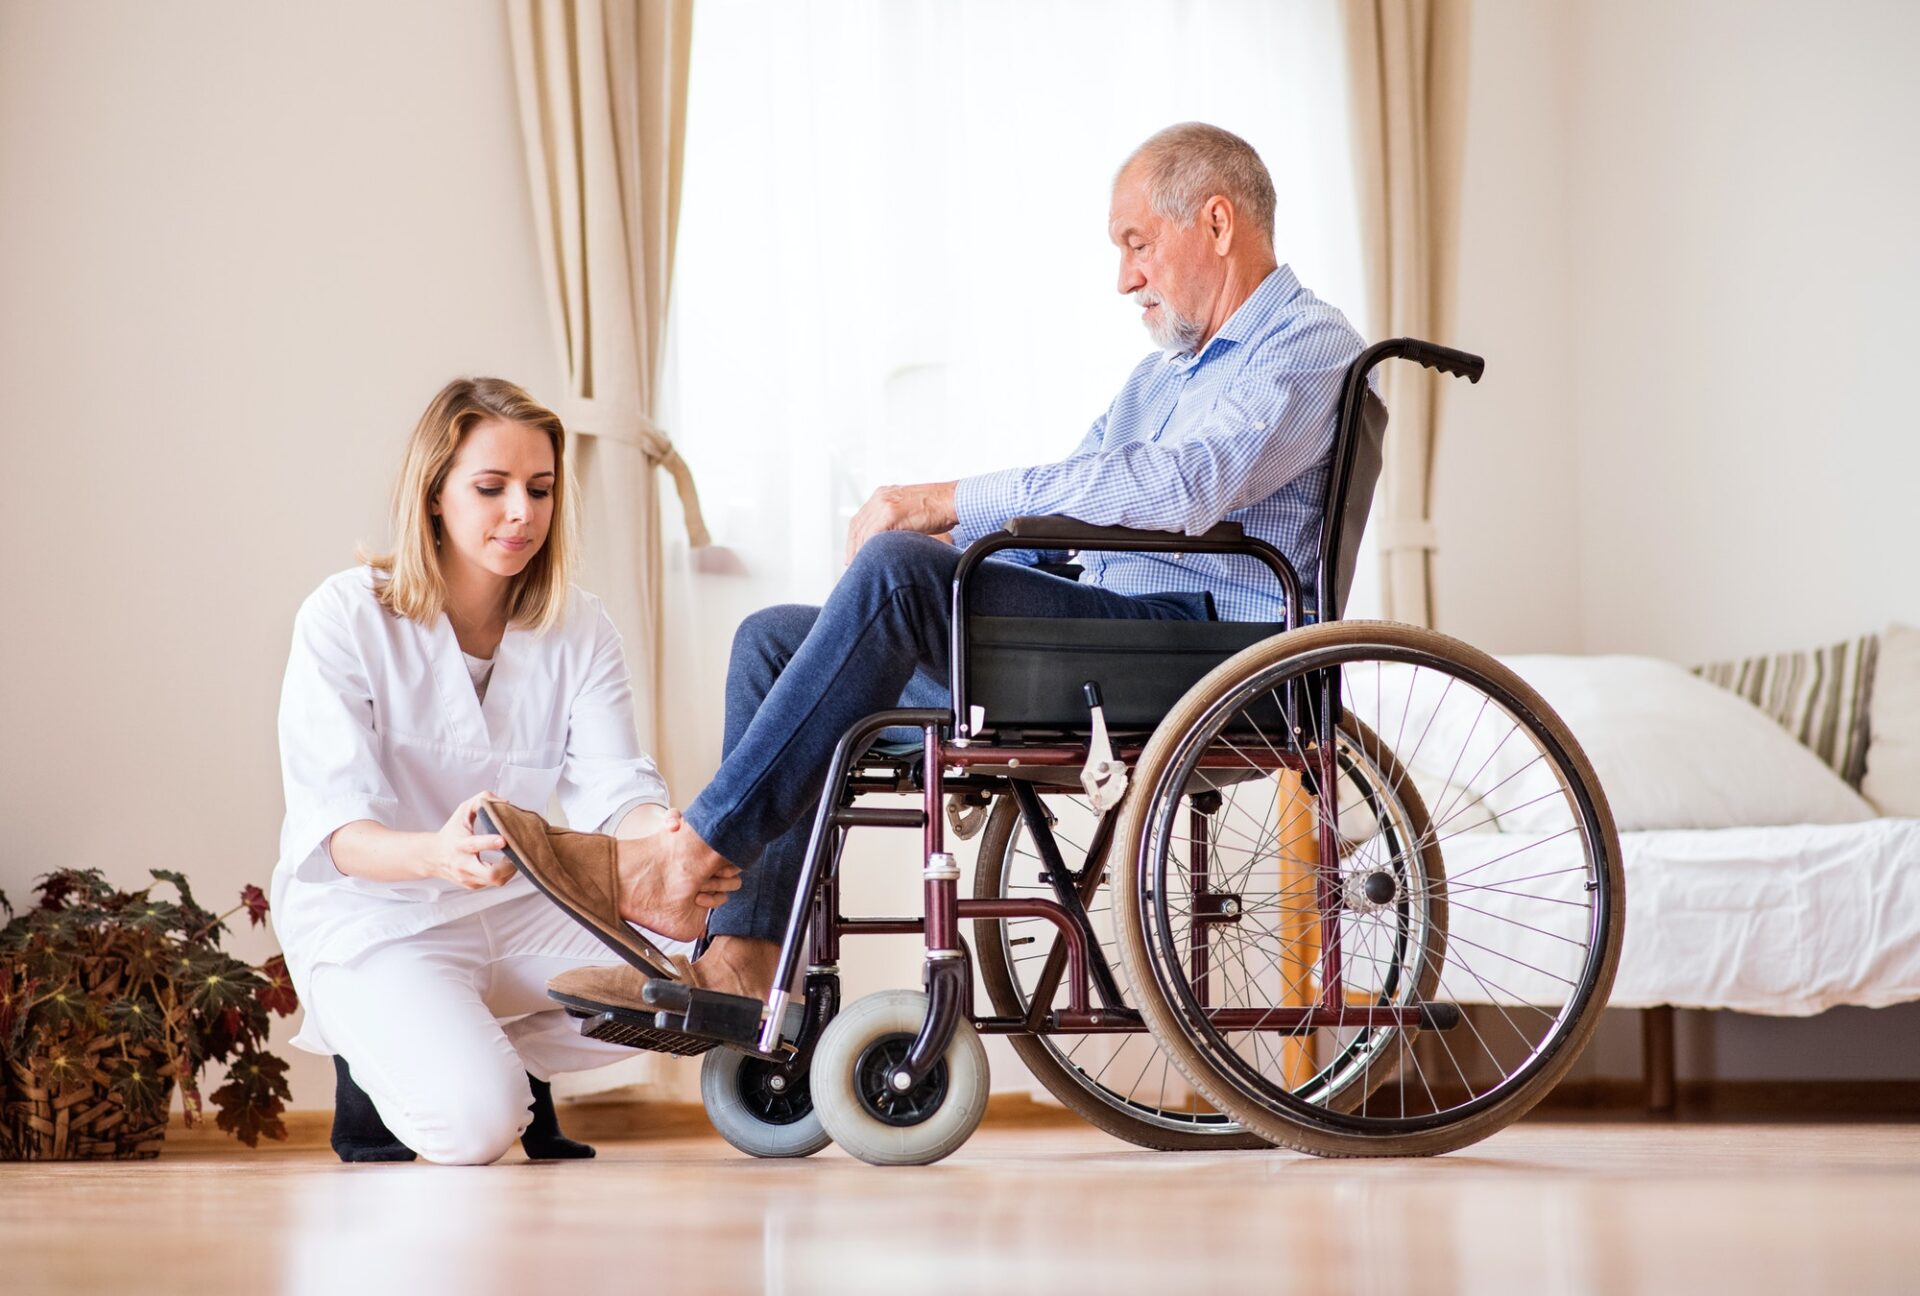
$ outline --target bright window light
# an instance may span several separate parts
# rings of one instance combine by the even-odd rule
[[[1152,345],[1117,288],[1118,254],[1106,237],[1110,182],[1119,163],[1148,134],[1175,121],[1205,120],[1242,134],[1265,158],[1278,187],[1277,255],[1365,331],[1337,7],[1331,2],[1179,0],[1147,2],[820,0],[813,3],[702,3],[695,18],[675,299],[668,425],[697,472],[710,526],[768,595],[819,602],[841,569],[846,521],[876,485],[939,480],[1066,455]]]

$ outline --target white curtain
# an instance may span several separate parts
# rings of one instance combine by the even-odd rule
[[[662,551],[656,469],[666,469],[676,485],[693,546],[708,542],[690,472],[654,418],[666,326],[680,194],[691,26],[691,0],[510,0],[508,10],[533,206],[555,340],[569,388],[554,407],[569,430],[584,542],[583,583],[601,597],[626,642],[642,743],[659,756]]]
[[[692,546],[708,543],[690,472],[654,419],[665,339],[681,184],[692,0],[508,0],[510,31],[535,220],[556,345],[568,386],[554,407],[568,429],[583,544],[582,583],[600,596],[622,637],[633,682],[640,742],[670,769],[669,734],[659,722],[662,669],[662,538],[656,470],[667,470],[675,484]],[[560,1091],[575,1093],[637,1083],[683,1095],[693,1071],[659,1055],[640,1054],[617,1066],[561,1080]]]
[[[1468,0],[1348,0],[1343,9],[1351,96],[1355,179],[1369,292],[1368,316],[1375,337],[1412,336],[1445,344],[1452,312],[1467,65]],[[1431,520],[1432,467],[1443,377],[1402,362],[1383,370],[1383,391],[1390,417],[1373,526],[1381,564],[1383,615],[1423,626],[1433,626],[1431,556],[1438,544]]]

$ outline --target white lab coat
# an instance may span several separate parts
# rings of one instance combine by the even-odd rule
[[[544,815],[556,790],[567,824],[591,830],[631,800],[668,805],[665,783],[635,739],[630,683],[618,635],[596,597],[571,588],[564,621],[543,634],[509,627],[498,647],[484,705],[478,697],[451,625],[443,614],[431,628],[385,612],[374,598],[375,571],[363,565],[328,578],[303,604],[297,616],[278,718],[286,808],[272,890],[272,917],[295,987],[308,1002],[315,967],[347,963],[369,950],[530,893],[533,884],[519,875],[501,887],[470,891],[440,879],[385,884],[345,875],[333,865],[326,843],[337,827],[365,818],[399,831],[436,831],[468,797],[484,790]],[[295,1045],[332,1053],[311,1008]]]

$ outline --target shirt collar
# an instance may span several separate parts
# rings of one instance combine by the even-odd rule
[[[1263,330],[1280,307],[1292,299],[1300,290],[1300,284],[1289,266],[1283,263],[1270,272],[1213,337],[1195,354],[1172,357],[1181,368],[1191,368],[1197,365],[1219,344],[1239,344],[1247,341]]]

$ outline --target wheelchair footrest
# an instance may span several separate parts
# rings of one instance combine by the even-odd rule
[[[587,1036],[636,1048],[685,1056],[698,1055],[721,1043],[756,1052],[763,1007],[761,1000],[696,987],[662,979],[651,979],[642,987],[642,1000],[654,1011],[565,999],[570,1014],[582,1019],[581,1032]],[[782,1036],[788,1040],[798,1035],[803,1017],[803,1004],[789,1004]]]
[[[658,1020],[669,1015],[663,1013],[649,1014],[635,1013],[616,1008],[609,1008],[596,1014],[575,1013],[581,1020],[581,1033],[585,1036],[642,1050],[655,1051],[677,1056],[697,1056],[710,1050],[722,1041],[688,1034],[679,1029],[660,1029]]]

